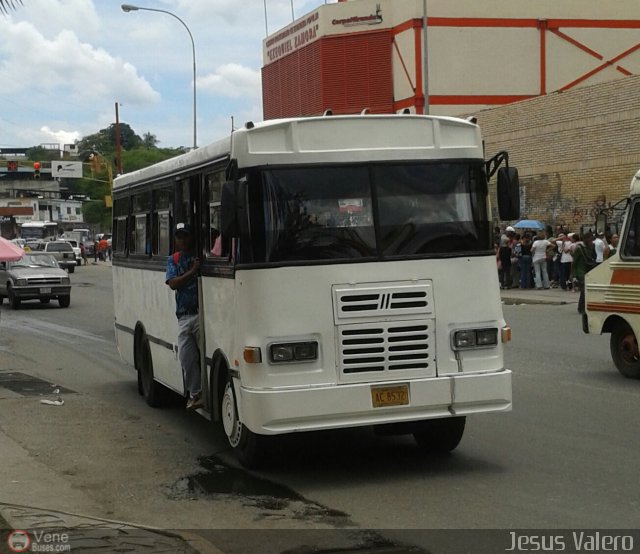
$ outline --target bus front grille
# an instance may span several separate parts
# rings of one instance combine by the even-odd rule
[[[432,285],[429,280],[420,281],[381,283],[365,283],[354,285],[333,285],[334,307],[334,315],[336,323],[351,321],[362,321],[362,319],[397,317],[415,317],[419,318],[433,313],[433,298]]]
[[[383,322],[371,324],[362,324],[346,325],[338,327],[339,339],[339,361],[341,374],[345,380],[361,380],[365,373],[375,378],[405,378],[409,375],[435,374],[435,354],[434,349],[435,341],[433,320],[408,320],[410,321]]]

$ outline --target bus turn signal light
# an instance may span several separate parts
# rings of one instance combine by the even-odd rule
[[[502,343],[507,343],[511,341],[512,336],[512,332],[510,327],[506,326],[502,328],[501,333],[501,337]]]
[[[245,362],[254,364],[262,362],[261,350],[259,347],[255,347],[245,346],[243,353],[243,357]]]

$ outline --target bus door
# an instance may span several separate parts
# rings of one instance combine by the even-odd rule
[[[193,244],[194,250],[201,259],[202,246],[202,241],[200,227],[202,176],[199,174],[193,174],[182,178],[176,182],[174,213],[172,225],[173,229],[179,223],[184,223],[190,226],[193,237]],[[201,277],[198,277],[198,284],[200,330],[203,330],[202,287]],[[199,347],[201,354],[200,366],[202,371],[204,357],[201,353],[205,351],[204,337],[204,333],[201,331]],[[184,384],[184,380],[182,390],[186,391]]]

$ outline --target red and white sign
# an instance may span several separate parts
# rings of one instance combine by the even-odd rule
[[[364,205],[363,199],[359,198],[352,199],[343,199],[339,200],[339,211],[342,213],[353,213],[362,212]]]
[[[320,35],[320,15],[318,9],[303,18],[296,21],[268,38],[264,42],[264,51],[263,56],[265,66],[315,41]]]

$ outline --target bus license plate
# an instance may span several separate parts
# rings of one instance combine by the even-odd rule
[[[40,294],[51,294],[52,289],[50,288],[40,288]]]
[[[373,406],[374,408],[390,406],[409,405],[409,386],[405,383],[404,385],[385,387],[372,387],[371,391]]]

